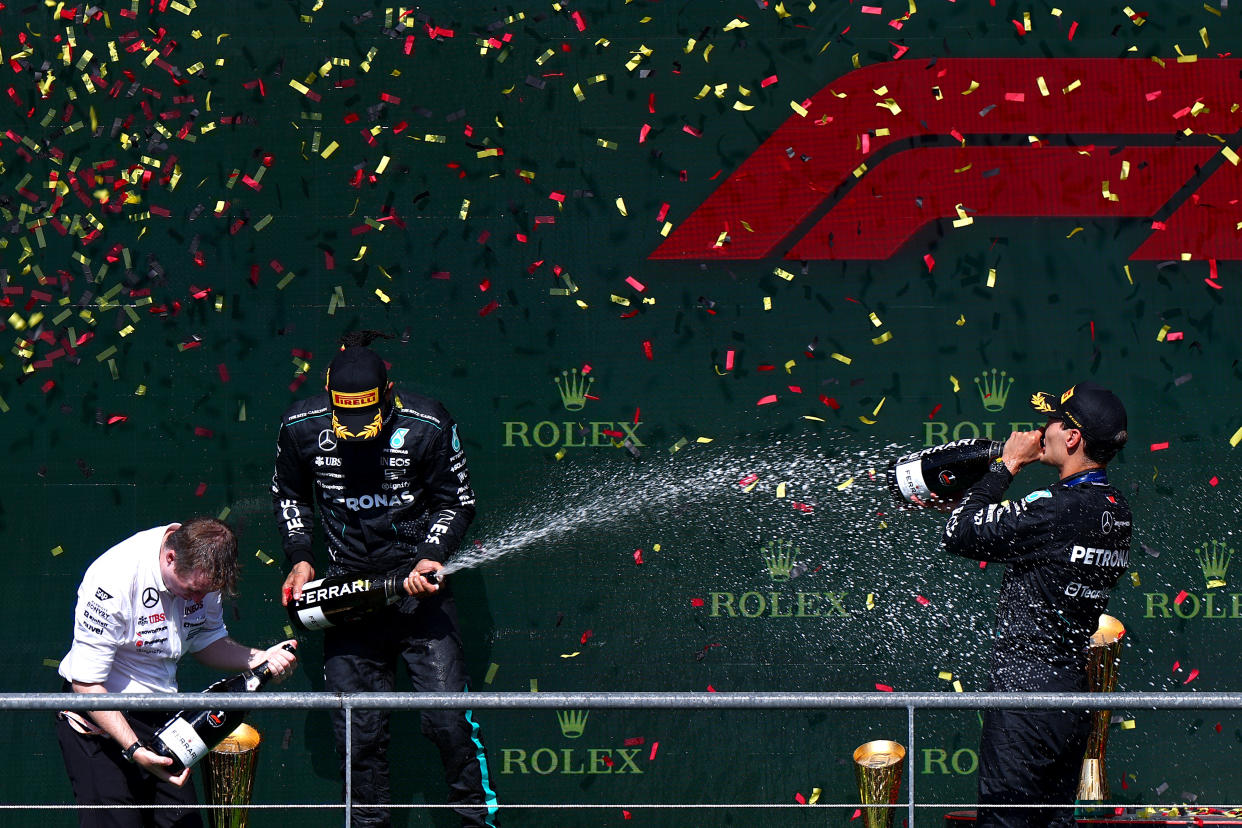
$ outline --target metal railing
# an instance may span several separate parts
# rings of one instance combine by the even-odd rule
[[[61,710],[277,709],[328,710],[383,709],[395,710],[458,709],[518,710],[539,709],[713,710],[905,709],[907,713],[907,756],[914,754],[916,710],[981,709],[1100,709],[1102,699],[1109,709],[1197,710],[1242,709],[1242,693],[1184,693],[1118,692],[1104,695],[1092,693],[906,692],[552,692],[388,693],[272,692],[268,693],[86,694],[58,693],[0,694],[0,710],[56,711]],[[501,804],[501,808],[553,808],[702,809],[807,807],[796,803],[728,804],[684,804],[531,805]],[[907,773],[907,802],[889,807],[907,810],[908,825],[914,827],[916,809],[976,807],[973,803],[916,803],[915,773]],[[348,773],[343,805],[293,807],[345,808],[345,826],[350,825],[353,803]],[[346,715],[345,767],[352,767],[352,715]],[[865,807],[858,803],[820,803],[816,807],[839,808]],[[451,808],[447,805],[385,805],[389,808]],[[6,808],[44,809],[74,806],[10,806]],[[1168,808],[1163,804],[1134,805],[1130,808]],[[250,805],[254,809],[291,807],[287,805]],[[1223,809],[1242,808],[1242,805],[1215,805]]]

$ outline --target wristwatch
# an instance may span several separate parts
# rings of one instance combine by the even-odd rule
[[[142,745],[141,741],[136,741],[132,744],[123,750],[121,754],[125,760],[131,763],[135,762],[134,757],[136,752]]]

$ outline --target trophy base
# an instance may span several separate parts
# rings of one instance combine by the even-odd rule
[[[1103,759],[1084,759],[1076,796],[1077,801],[1085,803],[1094,802],[1102,802],[1110,798],[1110,791]]]

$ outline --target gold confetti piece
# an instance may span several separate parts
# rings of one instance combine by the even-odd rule
[[[1047,96],[1051,93],[1043,76],[1038,76],[1036,79],[1039,90],[1042,96]]]
[[[276,286],[278,290],[282,290],[289,285],[296,276],[295,272],[289,270],[285,275],[277,284]],[[362,249],[365,250],[365,245]]]
[[[1167,334],[1171,329],[1171,326],[1167,325],[1167,324],[1162,326],[1157,335],[1156,338],[1158,342],[1164,342]]]
[[[1080,226],[1073,229],[1066,237],[1067,239],[1072,237],[1078,233],[1083,231],[1084,227]]]
[[[832,358],[844,364],[848,365],[852,363],[852,358],[838,353],[833,352],[831,355]]]
[[[42,659],[42,666],[52,668],[58,668],[60,664],[60,660],[56,659]]]
[[[375,295],[385,304],[390,303],[391,299],[382,289],[376,288],[375,291]]]
[[[773,272],[776,275],[787,281],[792,281],[794,278],[794,274],[779,267],[776,267]],[[751,228],[747,227],[748,231]]]
[[[743,492],[748,493],[754,489],[758,485],[758,481],[756,481],[743,488]]]
[[[988,274],[987,287],[994,288],[996,283],[996,279],[997,273],[995,268],[990,268]]]
[[[493,682],[500,665],[493,662],[489,666],[484,678],[484,684],[490,684]]]
[[[1110,191],[1110,182],[1105,179],[1102,183],[1102,195],[1104,199],[1111,201],[1119,201],[1119,196],[1118,196]]]
[[[881,327],[882,323],[878,315],[874,312],[869,312],[869,318],[872,323],[874,327]]]
[[[855,478],[852,477],[841,483],[837,485],[836,488],[839,491],[843,491],[853,485]]]
[[[1242,428],[1239,428],[1231,437],[1229,441],[1231,447],[1236,447],[1240,441],[1242,443]]]
[[[938,677],[942,680],[949,681],[953,680],[953,673],[949,671],[942,671],[938,673]]]
[[[792,373],[792,368],[796,366],[796,360],[789,360],[783,365],[787,373],[788,374]]]
[[[256,550],[255,557],[261,561],[265,565],[269,566],[276,563],[275,559],[269,556],[261,550]]]
[[[459,210],[459,219],[463,221],[467,220],[470,204],[470,199],[464,199]]]
[[[723,31],[730,31],[734,29],[748,27],[750,24],[737,18],[735,18],[723,27]]]
[[[1208,34],[1206,26],[1199,29],[1199,34],[1205,49],[1210,47]]]
[[[705,63],[710,62],[710,55],[714,48],[714,44],[709,44],[705,49],[703,53],[703,59]]]
[[[799,102],[790,100],[790,106],[795,112],[802,117],[806,117],[809,113],[807,109],[802,106]]]
[[[882,398],[873,411],[871,416],[878,416],[879,413],[886,401],[886,397],[882,397]]]
[[[961,314],[957,320],[955,321],[955,325],[959,327],[964,327],[966,320],[964,314]]]
[[[764,311],[770,311],[772,308],[772,301],[770,296],[764,296],[763,301]]]
[[[555,453],[554,457],[558,462],[564,457],[566,453],[566,448],[562,447]]]
[[[952,685],[955,692],[963,692],[963,686],[959,680],[954,680]]]
[[[603,139],[596,139],[596,144],[601,147],[606,149],[615,150],[619,148],[617,142]]]
[[[812,794],[808,801],[808,804],[813,805],[817,804],[820,798],[822,792],[820,788],[816,787],[813,789]]]
[[[231,512],[231,507],[225,506],[217,516],[216,519],[220,521],[225,521],[228,517]]]
[[[1081,87],[1081,81],[1076,79],[1066,87],[1062,89],[1063,94],[1067,94]]]
[[[58,545],[51,550],[51,556],[57,556],[62,555],[64,551],[62,545]]]
[[[786,496],[786,482],[782,482],[778,484],[776,491],[776,498],[780,499]]]
[[[878,337],[872,338],[873,345],[879,345],[889,341],[894,337],[891,331],[886,331]]]
[[[1227,146],[1222,148],[1222,154],[1232,165],[1237,166],[1239,165],[1239,154],[1229,147]]]
[[[113,345],[96,355],[97,362],[102,362],[117,353],[117,346]]]
[[[1130,579],[1133,586],[1137,587],[1141,586],[1141,580],[1140,573],[1136,571],[1130,571]]]
[[[617,208],[619,212],[623,217],[627,217],[628,213],[623,197],[618,197],[615,202]]]
[[[334,140],[321,152],[321,157],[325,159],[329,158],[339,147],[339,143]]]
[[[873,425],[878,421],[870,419],[862,415],[858,415],[858,419],[865,424],[869,425]]]
[[[866,599],[866,609],[871,610],[875,608],[876,604],[874,598],[874,593],[868,593]]]
[[[954,376],[950,374],[949,379],[953,387],[953,392],[956,393],[960,391],[960,384],[958,379]]]
[[[802,419],[823,423],[827,421],[822,418],[816,416],[808,415],[803,415]]]
[[[1126,730],[1131,730],[1136,729],[1136,720],[1131,719],[1125,720],[1121,723],[1120,728]]]
[[[972,80],[968,88],[960,94],[964,96],[972,93],[978,89],[980,85],[976,80]]]
[[[1134,283],[1131,274],[1129,265],[1124,265],[1123,269],[1128,280],[1131,285]]]
[[[867,171],[868,167],[865,163],[855,169],[852,173],[856,178],[860,178]]]
[[[580,83],[575,83],[572,89],[575,96],[579,102],[583,102],[586,99]]]

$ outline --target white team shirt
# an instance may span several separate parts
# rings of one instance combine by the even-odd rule
[[[107,692],[177,692],[176,665],[183,654],[196,652],[227,636],[219,591],[208,593],[201,602],[189,602],[172,594],[166,587],[159,569],[159,551],[167,525],[139,532],[108,550],[89,566],[78,589],[73,644],[58,668],[61,676],[70,681],[103,684]]]

